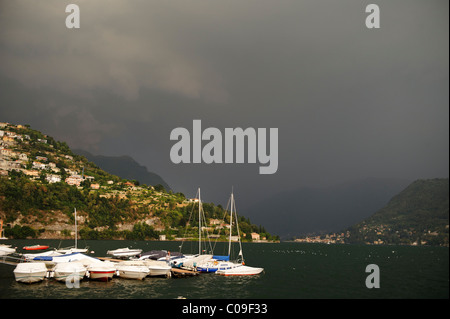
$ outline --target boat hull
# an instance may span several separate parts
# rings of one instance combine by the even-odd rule
[[[90,276],[88,277],[92,280],[95,280],[102,281],[106,282],[112,279],[116,271],[114,270],[104,270],[100,271],[90,270],[89,273]]]
[[[211,273],[215,273],[219,270],[226,270],[241,266],[241,264],[237,264],[232,262],[211,261],[207,263],[202,265],[197,266],[197,270],[201,272]]]
[[[149,276],[170,276],[171,272],[171,267],[169,266],[149,266]]]
[[[242,266],[224,270],[217,270],[216,274],[224,276],[248,276],[257,275],[261,274],[264,270],[263,268],[251,267],[242,265]]]
[[[16,252],[16,248],[11,248],[11,245],[0,245],[0,256],[2,256],[14,253]]]
[[[34,283],[38,282],[43,281],[47,274],[48,270],[44,263],[23,263],[17,265],[13,272],[17,282],[28,283]]]
[[[120,258],[124,258],[133,257],[138,255],[143,251],[140,249],[136,249],[122,248],[114,250],[108,251],[107,250],[107,254],[114,256],[112,257]]]
[[[106,262],[100,262],[102,263],[97,263],[91,264],[88,268],[89,278],[92,280],[107,281],[111,280],[116,273],[116,268],[112,263]]]
[[[70,272],[72,271],[60,271],[54,273],[54,277],[56,280],[61,281],[67,282],[69,279],[69,282],[73,282],[82,280],[84,278],[86,271]]]
[[[119,277],[129,279],[143,280],[149,273],[149,272],[148,268],[144,267],[134,268],[122,269],[118,269]]]
[[[27,246],[23,247],[23,250],[33,251],[36,250],[44,250],[49,248],[49,246],[45,245],[37,245],[33,246]]]
[[[15,275],[15,279],[17,282],[28,283],[34,283],[38,282],[43,281],[47,273],[47,271],[41,271],[43,272],[25,273],[15,272],[14,275]]]
[[[213,273],[217,272],[218,268],[216,267],[197,267],[197,271],[204,273]]]
[[[66,281],[72,282],[79,281],[83,279],[86,273],[86,269],[81,263],[77,262],[69,262],[67,263],[60,263],[55,266],[54,270],[54,274],[53,276],[56,280],[61,281],[68,282]]]

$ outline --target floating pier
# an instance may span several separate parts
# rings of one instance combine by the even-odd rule
[[[197,271],[188,270],[184,269],[176,268],[171,268],[172,277],[173,276],[178,278],[183,277],[194,276],[199,274],[199,272]]]

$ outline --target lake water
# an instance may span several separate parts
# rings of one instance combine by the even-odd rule
[[[336,245],[309,244],[284,242],[279,244],[271,243],[244,243],[243,248],[246,265],[265,268],[264,273],[258,276],[240,277],[225,277],[212,274],[202,274],[198,276],[186,278],[162,278],[148,277],[142,281],[115,278],[109,283],[83,280],[78,288],[68,289],[65,284],[49,278],[40,283],[28,285],[16,282],[13,274],[14,266],[0,264],[0,299],[32,298],[69,299],[171,299],[182,296],[188,299],[282,299],[349,298],[353,299],[372,298],[449,298],[449,248],[439,247]],[[94,252],[93,256],[106,256],[106,250],[126,247],[143,249],[144,252],[155,249],[179,251],[180,242],[132,241],[89,241],[79,240],[79,247],[89,246]],[[380,288],[368,289],[365,284],[366,278],[369,274],[364,271],[369,264],[377,264],[380,270]],[[1,242],[18,247],[17,251],[22,252],[22,246],[34,244],[45,244],[55,248],[60,244],[60,240],[9,240]],[[194,253],[197,246],[196,242],[183,244],[183,253]],[[216,253],[222,254],[226,244],[217,242]],[[62,241],[61,247],[70,246],[74,241]]]

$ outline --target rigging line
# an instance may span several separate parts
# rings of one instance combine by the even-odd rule
[[[238,257],[241,256],[242,260],[242,262],[244,262],[244,258],[242,248],[242,243],[241,241],[239,228],[238,221],[238,216],[236,207],[235,202],[233,199],[234,209],[236,220],[237,233],[238,235],[239,245],[240,251]]]
[[[231,198],[229,198],[227,203],[226,208],[224,211],[224,216],[223,214],[222,221],[225,222],[227,221],[225,219],[228,215],[229,210],[228,209],[230,205]],[[217,243],[220,237],[220,230],[219,233],[219,237],[217,238],[216,239],[214,243],[214,248],[213,252],[214,251]],[[226,251],[226,247],[225,246],[224,251]]]
[[[206,226],[204,226],[205,228],[206,237],[208,238],[209,247],[211,251],[211,253],[213,252],[213,248],[212,248],[210,239],[208,231]],[[207,225],[206,221],[206,217],[203,208],[202,211],[202,215],[201,213],[202,221],[203,223],[204,221],[204,225]],[[207,245],[205,240],[205,250],[207,249]]]
[[[180,252],[181,254],[182,247],[184,243],[187,233],[188,225],[190,225],[191,218],[195,207],[196,207],[195,202],[194,203],[192,206],[188,221],[187,222],[185,226],[185,230],[181,245],[179,246],[180,248]],[[195,196],[195,198],[198,198],[198,189],[197,192]]]

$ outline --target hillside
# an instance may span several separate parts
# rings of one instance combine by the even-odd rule
[[[88,159],[89,161],[94,163],[105,171],[125,179],[138,181],[140,184],[153,185],[161,185],[168,191],[172,190],[170,187],[158,174],[148,171],[146,167],[139,164],[132,158],[128,156],[112,156],[94,155],[84,150],[73,150],[74,153],[81,155]]]
[[[190,214],[198,205],[195,200],[185,198],[184,194],[168,191],[160,185],[139,184],[134,180],[124,179],[105,171],[84,157],[73,153],[65,142],[60,142],[26,125],[16,125],[0,122],[0,217],[6,225],[5,236],[13,238],[74,238],[74,209],[77,208],[77,219],[80,237],[86,239],[158,239],[162,235],[169,239],[184,237],[189,238],[196,238],[199,229],[187,224]],[[208,231],[216,237],[226,236],[226,212],[220,205],[216,206],[212,203],[203,203]],[[254,225],[247,218],[240,216],[239,225],[244,239],[265,238],[269,240],[274,238],[263,227]]]
[[[449,179],[432,179],[430,180],[418,180],[409,185],[407,188],[391,199],[387,205],[365,220],[349,228],[347,242],[356,243],[392,244],[437,245],[448,245],[449,241]]]

